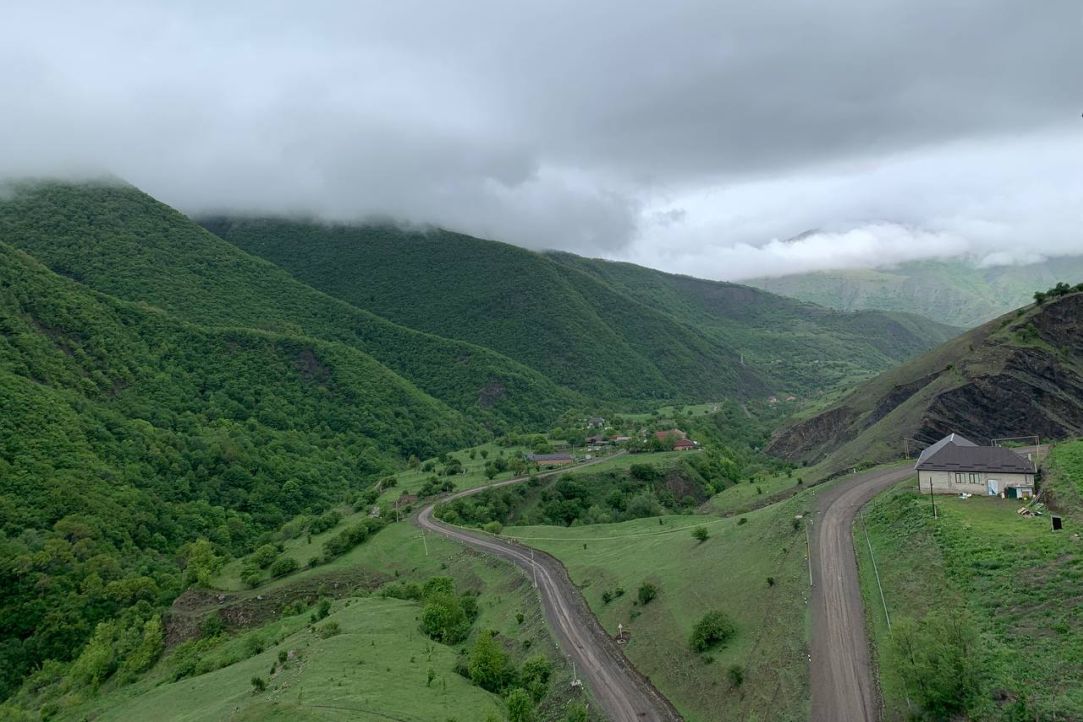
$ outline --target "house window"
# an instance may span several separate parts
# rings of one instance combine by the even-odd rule
[[[965,477],[964,473],[960,472],[955,472],[955,484],[961,484],[965,483]]]
[[[980,484],[980,473],[969,473],[969,483],[974,484]]]

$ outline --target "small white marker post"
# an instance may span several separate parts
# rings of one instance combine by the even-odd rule
[[[531,560],[533,576],[533,585],[536,590],[537,587],[537,583],[536,564],[534,560],[534,550],[535,549],[531,548]]]
[[[422,538],[425,550],[425,555],[428,556],[427,541],[426,536],[424,531],[422,531],[421,534],[421,538]]]

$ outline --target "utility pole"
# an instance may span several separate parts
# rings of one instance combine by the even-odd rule
[[[536,590],[537,588],[537,583],[536,564],[534,560],[534,550],[531,546],[531,561],[533,576],[533,585]]]
[[[424,531],[422,531],[421,535],[423,542],[425,550],[425,555],[428,556],[427,541],[426,536]]]
[[[935,504],[935,499],[933,491],[933,480],[930,474],[930,498],[932,506],[933,518],[936,519],[937,515]]]
[[[910,458],[910,454],[908,444],[909,440],[908,438],[904,439],[905,452],[905,456],[908,461]]]

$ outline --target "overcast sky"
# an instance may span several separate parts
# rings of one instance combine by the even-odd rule
[[[807,0],[664,2],[521,0],[282,2],[7,2],[0,28],[0,175],[112,172],[184,211],[309,212],[340,220],[380,215],[440,225],[533,248],[556,248],[720,279],[961,255],[989,264],[1024,262],[1055,254],[1083,253],[1083,7],[1078,0]]]

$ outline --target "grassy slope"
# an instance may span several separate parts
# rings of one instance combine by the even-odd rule
[[[842,310],[869,309],[912,312],[947,324],[964,327],[976,326],[1029,302],[1034,291],[1051,287],[1060,281],[1074,283],[1083,280],[1083,257],[1075,256],[1052,259],[1032,265],[979,268],[965,261],[926,261],[902,264],[893,268],[874,270],[832,271],[750,280],[745,282],[768,291]]]
[[[953,498],[937,498],[941,518],[933,524],[928,498],[915,495],[910,482],[872,502],[865,515],[869,540],[861,523],[855,526],[855,546],[858,551],[867,613],[870,617],[888,720],[906,720],[906,693],[898,671],[899,660],[894,656],[868,549],[871,542],[888,609],[895,626],[906,617],[919,618],[932,607],[968,612],[980,635],[982,651],[982,700],[974,718],[994,720],[1007,719],[1011,699],[1025,699],[1034,719],[1075,719],[1083,715],[1083,699],[1078,682],[1083,676],[1083,619],[1078,602],[1083,596],[1083,561],[1074,532],[1083,521],[1083,507],[1079,504],[1083,464],[1083,441],[1060,445],[1052,456],[1052,474],[1043,485],[1065,500],[1066,532],[1051,534],[1048,516],[1025,520],[1016,513],[1020,502],[976,497],[965,501]],[[994,701],[1008,692],[1009,703]]]
[[[833,384],[887,368],[957,334],[958,329],[907,314],[869,313],[841,313],[765,293],[751,287],[662,273],[631,264],[602,261],[560,253],[549,255],[558,263],[587,273],[623,294],[691,324],[745,357],[745,362],[779,388],[795,391],[822,389]]]
[[[808,716],[808,698],[806,613],[807,575],[804,532],[794,530],[790,522],[805,506],[808,495],[745,515],[747,523],[741,524],[738,518],[672,516],[585,527],[510,527],[504,533],[556,555],[564,564],[607,631],[616,636],[619,623],[631,628],[631,639],[625,650],[631,660],[675,704],[687,720],[744,719],[800,720]],[[723,609],[738,625],[738,635],[728,647],[711,652],[712,662],[689,650],[688,639],[694,622],[711,609]],[[659,596],[643,608],[634,604],[639,585],[646,580],[658,585]],[[726,672],[733,665],[744,666],[745,679],[741,688],[732,687]],[[711,537],[701,545],[691,537],[691,528],[706,524]],[[622,586],[626,594],[605,605],[602,592]],[[774,577],[775,586],[767,586],[768,576]]]
[[[547,423],[576,399],[538,373],[489,350],[408,329],[337,300],[300,283],[279,268],[244,253],[168,207],[130,187],[117,184],[30,184],[16,185],[0,203],[0,231],[5,241],[35,256],[53,270],[106,293],[159,307],[181,318],[204,325],[242,326],[288,334],[310,336],[341,342],[365,352],[430,395],[461,412],[498,426],[527,426]]]
[[[502,718],[504,708],[499,698],[471,685],[453,671],[455,656],[483,628],[497,631],[516,662],[539,653],[551,658],[555,666],[550,695],[542,704],[541,719],[561,719],[567,701],[571,672],[548,634],[537,596],[522,573],[510,565],[477,555],[441,538],[429,535],[426,549],[416,528],[404,521],[393,525],[331,563],[243,593],[249,597],[290,598],[290,588],[322,578],[329,589],[344,572],[364,572],[375,578],[423,581],[444,574],[455,578],[458,589],[478,591],[480,615],[469,640],[453,648],[431,642],[418,631],[419,603],[352,596],[336,602],[331,619],[339,621],[344,633],[323,641],[303,628],[309,612],[241,634],[207,656],[226,658],[251,634],[282,641],[260,655],[190,679],[168,682],[171,665],[168,655],[144,679],[131,686],[106,689],[101,697],[77,704],[62,719],[81,719],[101,712],[101,719],[145,719],[139,715],[155,709],[154,719],[325,720],[390,718],[410,721],[456,719],[483,720],[490,711]],[[256,673],[265,678],[278,649],[299,649],[299,662],[269,681],[268,692],[254,697],[248,680]],[[431,686],[426,685],[427,668],[432,667],[438,676]],[[525,615],[521,625],[515,617],[519,611]],[[287,550],[304,539],[287,542]]]
[[[559,383],[605,398],[692,398],[715,395],[744,395],[759,382],[751,375],[742,376],[733,354],[710,343],[699,331],[617,293],[583,274],[568,272],[541,255],[518,247],[440,230],[408,231],[386,226],[333,226],[285,221],[220,219],[203,221],[208,228],[246,250],[280,265],[307,283],[358,306],[416,328],[494,348],[542,372]]]

